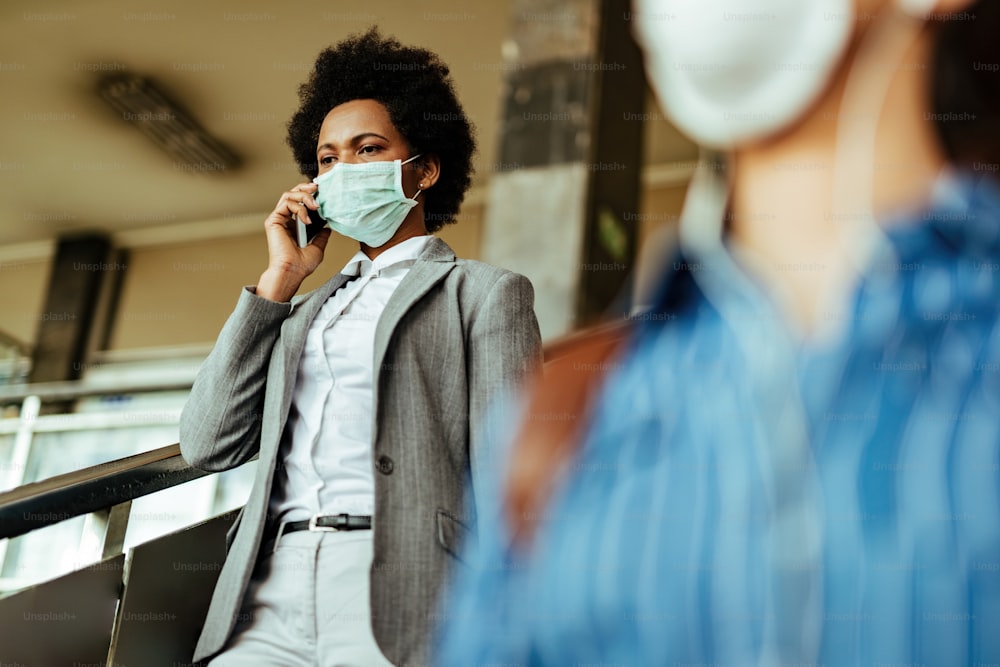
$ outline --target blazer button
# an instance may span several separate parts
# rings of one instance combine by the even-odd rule
[[[385,455],[383,455],[378,458],[377,467],[382,474],[389,475],[393,472],[394,467],[394,463],[392,459]]]

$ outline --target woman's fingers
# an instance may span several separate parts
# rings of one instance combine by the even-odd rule
[[[307,224],[309,223],[308,210],[310,208],[314,210],[318,209],[318,205],[309,193],[298,191],[291,191],[285,193],[282,198],[284,213],[290,218],[296,218]]]
[[[313,193],[318,189],[315,183],[308,182],[296,185],[281,195],[274,209],[265,221],[270,256],[285,262],[297,255],[298,246],[296,225],[298,221],[306,225],[310,225],[309,210],[318,209],[318,205],[313,197]]]
[[[318,210],[318,205],[312,195],[318,187],[313,183],[304,183],[296,186],[282,194],[274,211],[278,216],[291,220],[297,218],[305,223],[309,222],[307,209]]]

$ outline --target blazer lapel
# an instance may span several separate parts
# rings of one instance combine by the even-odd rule
[[[308,330],[318,311],[330,296],[353,277],[338,273],[320,287],[304,295],[292,297],[292,312],[284,323],[278,343],[282,348],[283,367],[279,377],[282,381],[283,403],[283,414],[287,412],[300,358]]]
[[[437,237],[431,237],[418,259],[391,296],[376,326],[374,346],[374,369],[381,369],[387,347],[400,320],[413,305],[447,275],[455,263],[455,254],[446,243]],[[377,385],[378,371],[374,375]]]
[[[415,264],[394,292],[380,318],[376,328],[374,347],[374,369],[380,368],[390,339],[399,321],[412,305],[448,274],[454,265],[455,255],[449,246],[437,237],[432,236]],[[281,415],[287,415],[300,359],[308,330],[318,311],[329,297],[354,277],[338,273],[320,287],[304,295],[293,297],[291,313],[284,324],[273,354],[280,354],[282,367],[274,369],[274,376],[268,380],[280,379],[281,383],[282,401]]]

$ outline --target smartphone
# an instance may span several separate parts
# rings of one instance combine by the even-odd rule
[[[311,224],[307,225],[303,223],[296,217],[298,247],[302,248],[309,244],[312,240],[320,231],[326,227],[326,220],[321,217],[318,211],[307,208],[308,214]]]

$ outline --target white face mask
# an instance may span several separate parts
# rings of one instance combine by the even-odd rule
[[[822,92],[838,67],[855,25],[854,0],[636,0],[636,37],[643,48],[650,82],[666,113],[684,133],[703,145],[715,148],[728,148],[748,140],[765,137],[794,121]]]
[[[421,157],[417,155],[406,160],[383,161],[351,164],[338,162],[332,169],[312,180],[319,186],[315,198],[319,206],[318,212],[330,228],[339,233],[359,241],[371,247],[379,247],[385,244],[396,232],[409,212],[417,203],[418,191],[412,199],[405,197],[402,186],[402,165]]]

